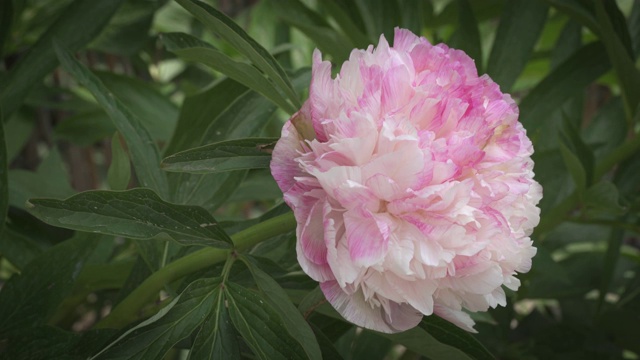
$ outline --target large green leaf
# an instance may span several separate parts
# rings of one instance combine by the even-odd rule
[[[616,19],[615,15],[608,14],[602,1],[595,1],[595,9],[596,17],[600,26],[601,32],[600,36],[610,60],[617,75],[625,105],[625,111],[629,122],[631,122],[640,103],[640,72],[636,69],[635,60],[632,53],[629,36],[626,26],[617,26],[623,30],[625,35],[617,34],[611,21]],[[615,2],[609,2],[609,7],[613,7],[613,12],[619,16],[621,16]],[[623,39],[626,39],[630,43],[625,46]]]
[[[21,274],[13,276],[3,287],[0,297],[0,334],[8,332],[22,327],[29,327],[45,324],[48,318],[62,301],[72,290],[76,279],[88,257],[93,250],[100,235],[84,233],[76,235],[73,239],[63,242],[40,255],[24,268]]]
[[[169,51],[174,53],[184,60],[197,62],[208,66],[224,74],[246,86],[262,94],[284,110],[290,113],[294,113],[297,109],[286,101],[273,83],[263,76],[259,70],[250,64],[236,61],[227,55],[204,42],[187,34],[181,33],[167,33],[162,35],[163,42]]]
[[[99,78],[73,57],[71,53],[57,44],[56,51],[63,67],[70,73],[84,86],[89,90],[111,119],[119,132],[125,138],[138,179],[144,187],[148,187],[158,192],[162,198],[168,199],[168,185],[165,173],[159,168],[160,158],[159,151],[148,131],[134,114],[106,88]]]
[[[219,291],[213,309],[203,323],[195,337],[193,345],[189,354],[188,360],[206,360],[229,359],[240,359],[240,352],[236,332],[231,322],[223,292]]]
[[[290,336],[298,342],[304,348],[307,359],[322,359],[320,348],[312,330],[308,324],[282,288],[273,278],[259,268],[254,259],[242,255],[240,259],[247,265],[260,291],[265,295],[264,297],[279,314],[285,328]]]
[[[206,210],[195,206],[175,205],[164,201],[149,189],[138,188],[127,191],[89,191],[75,195],[65,200],[43,199],[31,199],[29,209],[32,214],[48,224],[71,229],[141,239],[148,239],[163,234],[184,245],[202,245],[229,248],[231,241],[227,234],[218,226],[217,222]]]
[[[175,0],[182,6],[190,12],[205,25],[230,44],[237,50],[248,58],[252,63],[269,77],[288,97],[288,99],[297,110],[301,105],[300,100],[295,90],[288,77],[282,68],[269,52],[248,35],[245,31],[232,20],[222,13],[210,6],[200,1],[188,0]]]
[[[534,139],[538,136],[537,131],[548,117],[562,105],[569,98],[583,89],[611,68],[603,45],[599,41],[585,45],[568,59],[556,68],[532,90],[520,103],[520,120],[527,130],[529,135]]]
[[[127,331],[105,349],[90,359],[108,359],[112,360],[119,359],[162,360],[168,350],[181,340],[187,338],[221,302],[222,294],[220,290],[221,278],[204,278],[193,282],[178,296],[168,305],[153,316]]]
[[[177,172],[202,173],[211,173],[251,169],[268,168],[271,158],[271,152],[278,138],[246,138],[219,142],[188,150],[178,153],[164,159],[162,165],[164,170]]]
[[[227,283],[225,288],[231,320],[238,331],[257,357],[264,360],[289,359],[307,359],[308,355],[300,343],[290,336],[282,321],[281,317],[268,300],[259,294],[234,283]]]
[[[76,0],[64,10],[55,22],[38,40],[34,45],[7,74],[0,79],[0,107],[5,115],[11,114],[18,108],[33,86],[56,67],[58,62],[51,40],[56,39],[60,44],[71,51],[76,51],[93,39],[103,28],[124,0],[101,1],[97,2],[93,0]]]
[[[533,49],[544,26],[547,17],[548,7],[540,1],[522,0],[511,0],[506,2],[500,21],[495,40],[489,58],[486,70],[493,80],[500,85],[502,92],[508,92],[524,68],[531,56]]]
[[[454,347],[462,351],[473,359],[494,359],[494,356],[476,339],[472,335],[453,324],[437,316],[427,316],[420,322],[419,327],[423,329],[440,342]]]

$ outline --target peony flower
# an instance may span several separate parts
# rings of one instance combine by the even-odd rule
[[[399,332],[416,326],[424,315],[435,314],[469,331],[473,331],[474,322],[463,309],[474,312],[506,304],[504,286],[515,291],[521,285],[515,274],[529,271],[535,251],[529,236],[539,221],[539,210],[536,206],[542,195],[541,187],[533,179],[532,145],[520,123],[516,104],[486,74],[479,77],[473,61],[465,53],[442,44],[434,45],[404,29],[396,29],[393,47],[381,35],[378,47],[353,51],[337,76],[332,79],[330,62],[322,61],[319,50],[314,51],[310,96],[303,106],[283,127],[282,135],[273,152],[271,171],[297,219],[297,254],[301,268],[320,285],[327,299],[344,318],[359,326],[387,333]]]

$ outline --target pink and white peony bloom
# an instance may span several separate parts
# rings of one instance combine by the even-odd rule
[[[471,332],[474,324],[463,308],[475,312],[506,304],[504,286],[515,291],[521,285],[515,274],[528,271],[536,251],[529,236],[540,220],[537,206],[543,190],[533,179],[532,145],[520,123],[516,104],[486,74],[479,77],[473,61],[465,53],[442,44],[434,45],[406,30],[396,28],[393,48],[382,35],[378,47],[353,51],[334,80],[331,75],[331,63],[322,60],[319,50],[314,51],[310,97],[299,111],[285,124],[273,154],[271,170],[297,220],[297,255],[302,269],[319,283],[327,299],[344,318],[362,327],[388,333],[403,331],[416,326],[424,315],[436,314]]]

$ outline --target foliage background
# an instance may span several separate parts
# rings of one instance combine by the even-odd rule
[[[636,67],[640,46],[640,2],[628,0],[252,0],[209,0],[216,10],[185,0],[7,0],[0,2],[0,188],[0,300],[0,359],[52,359],[121,358],[162,359],[254,358],[433,359],[497,358],[504,359],[637,359],[640,351],[637,327],[640,323],[640,145],[639,132],[640,76]],[[267,144],[279,136],[280,126],[305,98],[312,50],[317,46],[338,68],[352,49],[377,43],[380,33],[390,39],[395,25],[466,51],[475,61],[480,73],[487,73],[519,102],[520,117],[535,145],[536,179],[543,185],[542,220],[533,237],[538,250],[531,272],[521,276],[523,287],[509,296],[509,306],[474,315],[479,333],[472,336],[434,317],[425,318],[418,328],[402,334],[386,335],[360,330],[342,321],[322,300],[314,283],[301,272],[295,261],[295,239],[289,228],[264,227],[252,232],[249,226],[287,220],[279,191],[267,170],[268,153],[257,151],[255,140],[214,145],[190,152],[184,150],[225,140],[261,137],[257,144]],[[225,262],[230,234],[235,241],[247,241],[236,262]],[[161,279],[160,292],[146,286],[155,279]]]

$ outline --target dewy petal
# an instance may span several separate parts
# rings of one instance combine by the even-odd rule
[[[339,313],[347,320],[359,326],[369,329],[385,333],[395,333],[407,330],[416,326],[421,320],[423,315],[407,304],[400,304],[393,302],[389,302],[387,311],[381,306],[373,306],[365,300],[361,289],[349,295],[334,281],[320,283],[320,286],[326,298]]]

